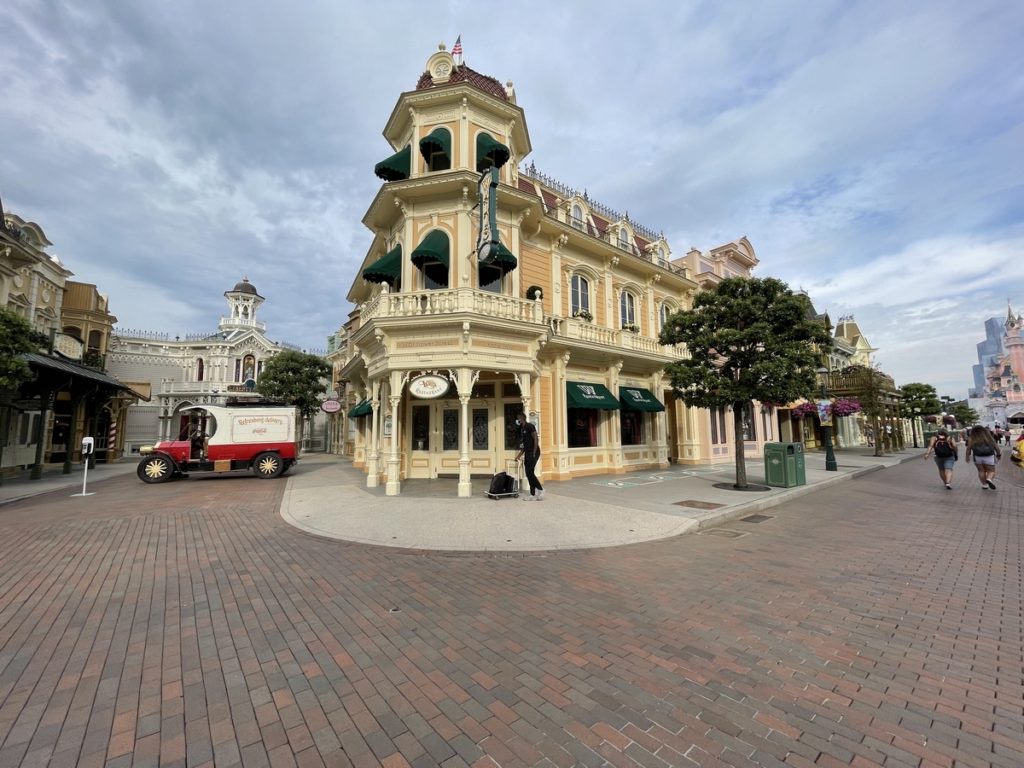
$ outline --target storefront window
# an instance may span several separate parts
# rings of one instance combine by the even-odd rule
[[[520,404],[504,404],[504,432],[505,436],[504,443],[505,450],[519,450],[521,442],[521,430],[515,421],[517,415],[521,409]]]
[[[458,435],[459,419],[459,413],[457,409],[445,409],[443,412],[443,450],[448,451],[459,450],[459,439]]]
[[[749,402],[742,408],[742,439],[745,441],[754,441],[757,439],[756,430],[756,422],[754,416],[754,411],[753,404]]]
[[[644,422],[643,413],[636,411],[621,411],[621,425],[622,445],[639,445],[644,443],[643,430],[643,426]]]
[[[711,432],[711,443],[716,445],[727,443],[727,438],[725,412],[725,408],[710,408]]]
[[[413,406],[412,411],[412,437],[414,450],[429,450],[429,434],[430,406]]]
[[[487,409],[474,409],[472,413],[472,450],[486,450],[488,447],[488,440],[489,422]]]
[[[592,409],[583,409],[569,408],[567,412],[568,434],[568,444],[570,448],[589,447],[595,447],[599,445],[598,435],[599,417],[599,411]]]

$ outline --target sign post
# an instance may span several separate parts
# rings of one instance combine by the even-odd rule
[[[81,444],[81,453],[84,466],[83,471],[83,484],[81,493],[72,494],[73,497],[82,496],[80,497],[95,495],[94,493],[87,493],[86,491],[88,470],[89,466],[89,457],[94,453],[94,438],[90,436],[88,437],[83,437]]]

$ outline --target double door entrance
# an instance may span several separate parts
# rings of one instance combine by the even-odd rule
[[[459,477],[460,435],[462,430],[461,405],[458,400],[446,400],[433,402],[410,399],[404,432],[408,437],[405,443],[405,477],[413,478]],[[519,430],[515,423],[515,414],[521,407],[521,401],[470,400],[468,407],[470,471],[472,475],[489,476],[504,468],[506,459],[514,457],[519,445]]]

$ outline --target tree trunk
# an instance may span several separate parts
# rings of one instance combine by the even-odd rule
[[[745,489],[748,487],[745,464],[745,447],[743,436],[742,421],[744,404],[734,404],[732,407],[733,413],[735,444],[735,458],[736,478],[734,487],[740,489]]]

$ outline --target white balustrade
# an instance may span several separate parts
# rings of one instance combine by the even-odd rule
[[[464,312],[485,315],[496,318],[538,323],[544,320],[539,302],[486,291],[467,288],[457,288],[411,292],[382,293],[364,305],[361,314],[362,323],[375,318],[412,317],[445,315]]]

